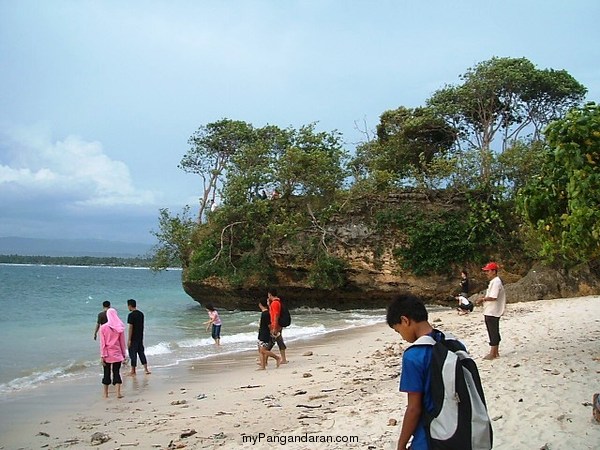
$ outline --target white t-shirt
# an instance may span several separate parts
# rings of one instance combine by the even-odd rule
[[[490,281],[485,296],[497,299],[494,301],[485,301],[483,313],[488,316],[501,317],[505,311],[506,301],[505,289],[500,278],[497,276]]]
[[[461,295],[461,296],[458,297],[460,302],[460,304],[465,305],[469,305],[470,303],[470,302],[466,297]]]

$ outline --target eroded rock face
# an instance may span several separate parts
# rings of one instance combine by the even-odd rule
[[[381,271],[355,270],[348,274],[348,284],[342,288],[332,291],[314,289],[301,282],[306,278],[306,271],[286,269],[278,273],[280,281],[274,287],[290,308],[305,307],[329,308],[339,310],[362,308],[385,308],[394,296],[402,292],[408,292],[420,296],[427,302],[451,306],[458,289],[458,278],[440,276],[422,277],[395,275]],[[535,265],[525,276],[501,271],[500,275],[504,282],[509,303],[566,297],[600,294],[600,275],[587,267],[568,272],[548,268],[541,265]],[[212,303],[221,309],[257,310],[258,299],[266,297],[267,287],[252,287],[241,289],[228,288],[217,280],[207,280],[207,283],[183,282],[184,289],[188,295],[200,303]],[[471,278],[472,293],[484,292],[487,286],[487,279],[474,268],[475,276]]]
[[[285,301],[290,308],[305,307],[331,308],[336,310],[384,308],[388,305],[393,297],[402,292],[410,292],[422,297],[429,302],[440,303],[449,303],[454,300],[452,296],[458,293],[459,282],[458,277],[446,276],[416,277],[410,274],[396,275],[389,269],[383,268],[376,270],[361,260],[362,268],[353,268],[347,272],[347,284],[343,287],[332,291],[311,288],[307,282],[307,271],[300,268],[281,268],[277,273],[278,282],[272,286]],[[184,281],[183,286],[187,294],[200,303],[212,303],[216,306],[224,309],[257,310],[258,299],[266,297],[268,287],[249,287],[242,289],[230,288],[217,279],[209,279],[202,283]],[[473,289],[483,289],[487,282],[483,276],[472,280]]]
[[[426,302],[453,305],[455,301],[453,296],[459,293],[460,267],[449,268],[448,275],[438,275],[418,277],[402,269],[393,254],[393,249],[403,246],[402,230],[387,229],[376,231],[370,219],[374,211],[406,204],[416,204],[420,208],[461,209],[466,200],[461,196],[446,196],[442,198],[433,198],[422,193],[406,192],[389,196],[378,203],[363,202],[343,217],[333,217],[324,230],[328,237],[328,252],[347,262],[346,283],[342,288],[331,291],[311,288],[308,279],[308,264],[293,263],[296,250],[285,243],[268,256],[275,269],[276,281],[273,285],[290,308],[303,307],[316,307],[343,310],[361,308],[385,308],[394,296],[402,292],[409,292],[423,298]],[[599,275],[588,268],[568,273],[550,269],[539,265],[533,267],[524,259],[518,262],[515,255],[511,255],[511,261],[498,261],[502,268],[499,274],[507,288],[507,301],[512,302],[585,295],[600,293]],[[266,297],[268,286],[248,286],[243,288],[232,288],[219,279],[213,278],[198,282],[184,281],[183,286],[186,293],[200,303],[212,303],[217,307],[225,309],[256,310],[259,299]],[[470,275],[471,294],[485,291],[488,282],[479,265],[472,264],[465,267]]]
[[[535,264],[526,275],[517,281],[506,286],[507,301],[512,302],[518,302],[557,298],[576,297],[596,294],[600,293],[600,275],[594,269],[587,265],[570,270],[558,270],[545,267],[540,264]]]

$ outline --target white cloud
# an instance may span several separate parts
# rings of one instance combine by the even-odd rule
[[[152,192],[135,189],[128,166],[122,162],[110,158],[105,152],[102,143],[86,141],[80,137],[71,135],[61,140],[52,140],[47,131],[34,127],[23,127],[1,131],[0,136],[0,190],[10,191],[14,201],[20,198],[53,197],[58,201],[61,196],[65,207],[86,208],[132,205],[151,205],[155,200]]]

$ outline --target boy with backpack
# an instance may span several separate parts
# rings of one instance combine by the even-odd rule
[[[396,298],[388,307],[386,319],[389,326],[411,344],[403,353],[400,383],[400,391],[408,393],[408,401],[397,445],[397,450],[433,450],[438,448],[464,450],[475,449],[490,449],[492,444],[492,431],[477,367],[466,351],[465,347],[460,341],[433,328],[428,321],[428,313],[422,301],[409,293]],[[407,446],[412,436],[410,447]]]

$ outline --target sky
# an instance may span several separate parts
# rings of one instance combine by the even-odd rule
[[[172,1],[0,0],[0,236],[107,240],[154,244],[153,232],[158,230],[158,212],[163,207],[178,215],[187,204],[195,214],[203,185],[200,176],[183,172],[177,166],[188,149],[187,139],[201,126],[225,118],[245,121],[259,128],[270,123],[284,128],[317,122],[317,131],[341,131],[349,152],[375,128],[382,113],[393,108],[421,106],[439,88],[460,82],[459,76],[469,68],[493,57],[525,57],[540,69],[566,70],[588,89],[587,100],[600,102],[600,4],[597,0],[413,1],[391,0],[234,0]]]

